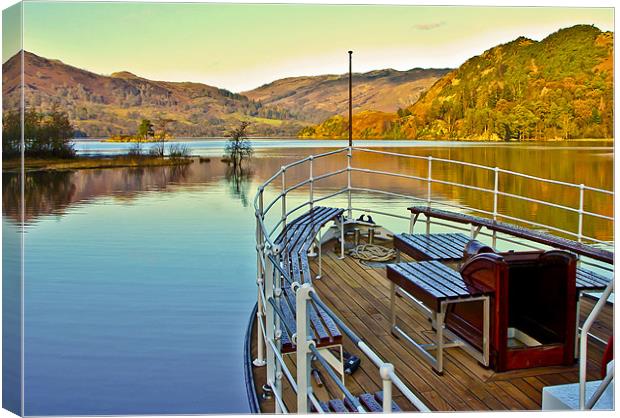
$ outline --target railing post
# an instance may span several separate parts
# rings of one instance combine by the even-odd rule
[[[432,201],[432,156],[428,156],[428,161],[427,184],[427,207],[430,209]],[[427,215],[426,220],[426,235],[430,234],[431,223],[430,219]]]
[[[286,180],[285,175],[286,169],[283,165],[283,167],[281,167],[282,197],[282,212],[281,217],[282,221],[282,225],[283,231],[286,226],[286,218],[287,220],[286,211]]]
[[[282,399],[282,367],[279,361],[275,361],[275,367],[274,392],[276,397]],[[276,307],[281,307],[280,302],[282,291],[282,277],[279,271],[274,269],[275,276],[274,285],[274,298]],[[279,353],[281,353],[281,331],[280,319],[279,315],[274,315],[275,341],[275,345]],[[278,263],[280,265],[280,247],[275,247],[273,252]],[[279,403],[275,401],[275,413],[282,413]],[[274,355],[274,361],[275,359],[275,353]]]
[[[493,199],[494,197],[493,204],[493,220],[496,221],[498,213],[498,203],[499,181],[499,168],[495,166],[494,171],[494,186]],[[493,229],[492,236],[492,247],[495,248],[497,239],[497,232]]]
[[[347,215],[348,219],[352,219],[352,197],[351,192],[352,194],[351,188],[352,184],[351,180],[352,156],[352,148],[353,147],[349,146],[347,156],[347,182],[348,198]]]
[[[253,362],[254,366],[261,367],[266,364],[264,356],[265,342],[261,330],[261,323],[264,329],[264,309],[262,302],[264,295],[261,295],[261,285],[264,285],[264,279],[263,262],[266,258],[264,256],[264,239],[261,225],[261,221],[263,216],[263,189],[262,186],[259,190],[259,207],[255,215],[256,217],[256,240],[257,262],[257,276],[256,280],[257,284],[257,351],[257,357]]]
[[[297,380],[297,414],[308,414],[308,395],[312,392],[311,377],[311,365],[312,353],[308,347],[315,342],[309,339],[309,326],[308,304],[310,297],[309,295],[312,290],[310,283],[306,283],[297,289],[296,296],[297,315],[296,320],[296,337],[295,341],[297,349],[296,354]]]
[[[318,275],[314,278],[318,279],[322,279],[322,233],[320,229],[319,228],[318,237]]]
[[[257,357],[253,361],[253,365],[257,367],[265,366],[265,356],[264,354],[265,344],[261,330],[261,323],[264,328],[264,312],[262,304],[261,295],[260,296],[261,290],[258,286],[258,298],[256,319],[257,321]],[[263,279],[260,279],[259,287]]]
[[[314,193],[313,186],[313,158],[312,154],[309,158],[309,200],[310,210],[314,209],[313,208]]]
[[[265,258],[266,262],[265,267],[265,277],[264,281],[265,285],[265,299],[266,303],[265,310],[265,330],[267,341],[273,341],[275,344],[275,326],[276,322],[275,317],[275,313],[272,305],[267,301],[274,296],[274,267],[268,255],[273,254],[272,249],[268,244],[265,251]],[[267,384],[275,382],[276,372],[276,359],[271,344],[267,343],[266,346],[266,364],[267,368],[266,373],[266,380]],[[278,407],[276,402],[276,412]]]
[[[584,200],[584,194],[585,188],[584,184],[580,184],[579,187],[579,201],[578,224],[578,241],[580,242],[582,241],[583,229],[583,222]]]
[[[384,363],[380,368],[380,375],[382,380],[383,398],[383,413],[392,413],[392,384],[391,375],[394,371],[394,366],[389,363]]]

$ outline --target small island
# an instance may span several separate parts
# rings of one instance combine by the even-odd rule
[[[116,142],[133,142],[134,144],[126,155],[102,156],[78,156],[71,142],[75,135],[75,130],[66,112],[55,108],[48,112],[42,112],[32,108],[25,111],[23,124],[25,137],[24,142],[23,165],[26,170],[63,170],[123,167],[169,166],[190,164],[193,160],[188,148],[180,144],[167,144],[168,135],[165,127],[167,122],[163,124],[164,128],[156,136],[153,124],[147,119],[142,120],[135,135],[121,137],[125,140],[110,138]],[[22,115],[16,111],[5,112],[3,127],[3,156],[2,167],[3,171],[19,171],[22,167],[21,139],[22,135]],[[142,144],[146,142],[157,143],[147,150]]]

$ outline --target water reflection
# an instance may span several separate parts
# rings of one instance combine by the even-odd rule
[[[237,164],[233,163],[230,163],[227,168],[225,177],[230,186],[230,190],[233,196],[239,199],[244,207],[248,206],[251,200],[252,194],[254,190],[250,190],[250,182],[254,174],[251,167],[251,160],[246,160],[245,162],[241,162]]]
[[[111,169],[101,169],[66,171],[37,171],[27,172],[24,177],[25,224],[31,223],[41,216],[53,214],[58,215],[63,215],[69,206],[87,202],[100,197],[111,196],[125,202],[130,203],[138,193],[153,190],[165,191],[169,185],[186,183],[189,170],[189,165],[178,165],[165,167],[147,167]],[[3,190],[2,203],[3,215],[7,216],[17,222],[21,211],[19,174],[11,172],[3,172]]]

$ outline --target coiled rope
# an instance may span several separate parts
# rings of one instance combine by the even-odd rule
[[[378,245],[372,244],[361,244],[354,248],[349,251],[349,255],[357,259],[364,261],[382,262],[392,260],[395,256],[397,252],[393,249]]]

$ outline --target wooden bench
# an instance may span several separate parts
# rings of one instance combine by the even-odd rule
[[[397,249],[419,261],[433,260],[450,262],[462,260],[465,246],[473,239],[462,233],[418,234],[409,234],[403,233],[394,236],[394,245]],[[579,296],[582,292],[602,290],[609,284],[610,278],[584,267],[578,266],[577,271],[576,287]]]
[[[490,295],[494,292],[490,289],[464,282],[459,273],[434,260],[428,261],[392,264],[387,266],[387,277],[390,281],[391,331],[395,336],[404,338],[425,360],[429,362],[437,373],[443,374],[443,349],[454,347],[461,347],[487,367],[489,363]],[[446,313],[448,306],[466,302],[474,302],[482,300],[483,308],[483,341],[481,350],[465,341],[460,339],[448,329],[444,329]],[[420,344],[398,327],[395,306],[396,294],[399,290],[415,302],[413,306],[430,319],[435,330],[435,344]],[[444,335],[453,341],[447,344],[444,341]],[[435,357],[430,353],[431,349],[436,351]]]
[[[465,224],[469,224],[476,228],[473,239],[482,226],[492,231],[503,233],[553,247],[559,249],[565,250],[609,264],[613,264],[614,254],[611,252],[567,239],[547,234],[546,233],[490,219],[421,206],[415,206],[407,209],[412,213],[414,225],[420,214],[424,214],[427,218],[435,218]]]
[[[342,216],[344,209],[324,207],[314,207],[314,208],[285,226],[284,230],[280,234],[274,242],[281,246],[281,259],[284,269],[290,272],[293,279],[299,283],[310,282],[312,281],[308,258],[308,252],[321,228],[331,221],[337,221],[342,232]]]
[[[410,256],[419,261],[433,260],[450,261],[455,261],[460,260],[463,256],[463,250],[471,238],[463,233],[416,234],[405,234],[398,234],[394,236],[394,247],[398,250]]]
[[[303,283],[312,281],[308,253],[322,227],[332,221],[336,221],[342,230],[343,215],[344,209],[324,207],[315,207],[287,224],[274,243],[280,246],[280,260],[281,266],[292,282]],[[344,368],[342,344],[342,334],[332,319],[324,310],[317,306],[313,302],[309,302],[310,337],[316,342],[316,346],[324,356],[340,373],[344,377]],[[295,294],[288,281],[284,280],[282,284],[282,292],[279,305],[280,317],[283,324],[281,331],[281,350],[283,354],[291,354],[296,351],[296,347],[292,341],[292,334],[296,333],[296,307]],[[341,352],[338,360],[328,348],[336,348]]]
[[[377,392],[375,393],[362,393],[357,399],[363,408],[368,412],[375,413],[379,413],[383,412],[382,401],[383,403],[383,392]],[[324,412],[347,413],[358,412],[354,406],[345,398],[344,400],[338,399],[333,399],[327,402],[319,402]],[[392,400],[392,412],[400,412],[401,408]]]

